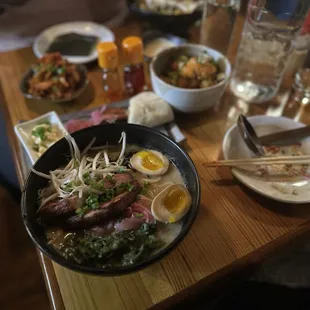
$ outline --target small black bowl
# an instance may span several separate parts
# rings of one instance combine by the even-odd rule
[[[31,238],[38,248],[51,259],[57,263],[70,269],[80,272],[105,276],[115,276],[137,271],[161,259],[175,248],[185,237],[193,223],[198,210],[200,199],[200,185],[198,175],[195,167],[192,161],[186,152],[176,143],[167,136],[159,132],[149,128],[141,126],[128,124],[107,124],[84,129],[72,134],[80,149],[84,149],[95,136],[96,138],[95,145],[104,145],[107,143],[116,145],[122,132],[125,131],[127,135],[127,143],[157,150],[168,156],[174,163],[185,178],[188,185],[188,189],[192,197],[192,204],[189,212],[182,220],[182,227],[180,232],[176,239],[166,247],[146,260],[140,262],[129,266],[108,268],[97,268],[78,264],[67,260],[54,250],[51,246],[47,244],[44,228],[37,223],[38,195],[38,190],[47,185],[47,180],[31,172],[28,175],[22,195],[21,209],[23,222]],[[64,166],[69,162],[69,146],[65,138],[57,142],[44,153],[34,165],[34,169],[41,172],[46,173],[59,167]]]
[[[129,7],[130,11],[138,18],[147,22],[153,25],[158,28],[165,30],[169,29],[169,32],[176,32],[174,31],[180,32],[180,27],[182,28],[181,30],[184,31],[194,23],[201,18],[202,14],[202,10],[197,10],[189,14],[174,14],[176,15],[168,14],[163,14],[156,12],[148,10],[143,9],[136,5],[136,3],[132,3]]]
[[[80,73],[81,79],[77,86],[77,88],[73,93],[71,98],[53,99],[46,97],[47,98],[32,95],[28,93],[28,90],[29,86],[28,82],[33,75],[34,73],[33,69],[31,68],[24,74],[20,82],[19,88],[25,98],[36,100],[38,100],[42,102],[61,103],[72,101],[78,98],[83,92],[86,88],[88,86],[89,82],[87,78],[87,70],[85,66],[83,65],[78,64],[77,67],[78,72]]]

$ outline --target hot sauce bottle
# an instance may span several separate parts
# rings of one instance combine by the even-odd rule
[[[128,94],[133,95],[137,94],[145,89],[145,79],[143,57],[143,47],[142,40],[138,37],[131,36],[124,39],[122,43],[122,47],[125,59],[124,74],[124,83]]]
[[[118,53],[117,46],[112,42],[101,42],[97,45],[98,59],[98,63],[102,71],[103,87],[106,94],[108,98],[112,101],[117,101],[122,99],[122,86],[120,76],[118,70]]]

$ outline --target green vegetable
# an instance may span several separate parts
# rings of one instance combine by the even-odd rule
[[[113,178],[112,175],[108,174],[106,177],[106,181],[107,180],[113,184],[117,183],[116,182]]]
[[[127,266],[142,260],[148,257],[153,252],[164,245],[164,242],[155,236],[156,228],[156,224],[149,224],[143,223],[139,230],[131,230],[118,232],[114,232],[106,237],[101,237],[86,235],[80,237],[74,234],[65,239],[61,247],[61,251],[66,258],[81,264],[87,264],[93,266],[105,266],[109,265],[118,266]]]
[[[99,181],[95,180],[91,180],[89,174],[87,173],[86,172],[83,176],[84,182],[89,185],[93,188],[101,191],[102,195],[90,194],[86,200],[85,205],[77,210],[75,211],[78,215],[82,216],[86,213],[91,210],[94,210],[99,208],[99,204],[102,203],[107,202],[111,200],[117,195],[126,191],[127,191],[131,192],[134,187],[130,182],[126,183],[123,183],[116,187],[112,188],[105,188],[104,185],[104,181],[103,179]]]
[[[85,210],[83,207],[81,207],[77,209],[76,212],[77,215],[82,216],[84,215],[86,211]]]
[[[57,69],[54,65],[50,64],[48,66],[47,64],[46,70],[52,73],[56,72]]]
[[[111,189],[105,189],[104,193],[101,195],[100,196],[100,202],[105,202],[109,201],[114,197],[116,192],[115,191],[112,187]]]
[[[180,55],[177,59],[178,62],[184,62],[184,63],[188,62],[189,58],[189,56],[184,55]]]
[[[42,126],[39,126],[33,130],[32,131],[32,136],[39,137],[42,141],[46,139],[45,134],[46,130],[47,129]]]
[[[129,191],[129,192],[133,189],[134,185],[133,187],[132,183],[128,182],[126,183],[122,183],[114,190],[116,190],[116,194],[119,194],[123,192],[124,191]]]
[[[83,179],[85,184],[90,185],[91,179],[89,172],[87,172],[83,174]]]
[[[142,188],[141,192],[139,192],[143,195],[146,195],[148,192],[150,185],[150,183],[148,182],[144,182]]]
[[[88,208],[89,209],[90,209],[94,210],[99,208],[99,196],[95,194],[91,193],[93,194],[90,194],[86,200],[86,202],[85,203]]]
[[[142,218],[144,215],[141,213],[136,213],[135,212],[134,217],[138,218]]]
[[[73,182],[70,182],[62,186],[62,190],[63,190],[68,193],[70,193],[73,189]]]
[[[63,67],[61,67],[56,70],[56,71],[58,75],[61,75],[65,73],[66,71],[67,70]]]
[[[93,193],[91,193],[86,200],[84,206],[79,208],[76,210],[76,214],[80,216],[83,216],[89,211],[98,209],[100,204],[99,203],[99,196]]]

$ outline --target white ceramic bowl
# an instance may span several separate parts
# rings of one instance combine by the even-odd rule
[[[155,93],[166,101],[178,111],[188,113],[204,111],[213,107],[218,103],[226,87],[231,71],[231,66],[227,58],[219,52],[213,49],[201,45],[191,44],[186,44],[167,49],[159,53],[156,58],[152,62],[150,68],[152,86]],[[201,89],[187,89],[173,86],[162,80],[159,76],[166,68],[171,59],[179,55],[183,54],[196,56],[200,55],[205,52],[206,52],[218,62],[222,70],[226,75],[225,79],[216,85]]]

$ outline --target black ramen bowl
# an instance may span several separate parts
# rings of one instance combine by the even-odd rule
[[[87,70],[85,66],[81,64],[77,65],[77,71],[80,73],[81,79],[77,86],[76,90],[75,90],[70,98],[53,99],[48,97],[42,97],[33,95],[28,92],[29,85],[29,81],[32,77],[34,73],[33,69],[31,68],[24,74],[20,82],[19,86],[20,90],[24,96],[24,97],[28,99],[37,100],[42,102],[57,103],[64,103],[72,101],[78,98],[84,91],[87,87],[89,83],[89,81],[87,78]]]
[[[82,265],[69,261],[63,257],[47,243],[44,228],[37,223],[38,195],[38,191],[47,185],[47,180],[39,176],[32,172],[29,173],[23,190],[21,208],[23,222],[30,236],[37,247],[52,260],[61,265],[70,269],[80,272],[98,275],[107,276],[121,275],[142,269],[161,259],[170,252],[184,239],[191,227],[195,219],[198,210],[200,199],[200,185],[198,175],[195,167],[192,161],[186,152],[176,143],[167,136],[155,130],[146,127],[128,124],[107,124],[84,129],[72,134],[76,142],[80,149],[84,149],[95,136],[96,138],[95,146],[105,145],[107,142],[111,145],[116,145],[123,131],[127,133],[127,144],[134,144],[143,147],[157,150],[168,156],[186,179],[188,185],[188,189],[192,197],[192,204],[190,209],[186,216],[182,219],[182,227],[180,233],[173,241],[160,251],[152,255],[147,259],[132,265],[121,267],[113,267],[101,268]],[[57,142],[44,153],[34,165],[34,169],[47,174],[52,170],[68,164],[70,151],[68,143],[64,137]]]
[[[178,33],[186,32],[188,28],[198,20],[201,19],[202,14],[202,10],[197,10],[191,13],[185,14],[163,14],[158,12],[145,9],[139,7],[136,3],[132,3],[129,7],[133,15],[142,20],[151,24],[156,28],[161,29],[167,31],[169,28],[169,32]]]

